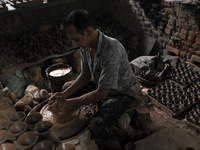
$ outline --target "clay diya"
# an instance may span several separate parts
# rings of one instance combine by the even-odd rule
[[[173,103],[169,103],[168,102],[167,107],[172,110],[174,108],[174,104]]]
[[[5,129],[6,129],[6,120],[4,118],[0,118],[0,130]]]
[[[191,104],[192,103],[188,100],[184,100],[183,102],[184,106],[187,106]]]
[[[16,150],[15,146],[11,143],[4,143],[0,145],[0,150]]]
[[[197,113],[199,112],[199,108],[195,107],[194,107],[191,109]]]
[[[26,131],[27,127],[27,124],[24,122],[18,121],[16,122],[12,125],[9,127],[8,132],[11,136],[16,137],[17,137],[22,134],[22,133]]]
[[[39,142],[35,145],[34,146],[32,150],[54,150],[55,149],[55,145],[50,141],[49,140],[46,140]]]
[[[194,110],[190,110],[189,113],[190,114],[194,116],[197,114]]]
[[[34,128],[34,131],[40,136],[44,137],[48,137],[52,131],[53,123],[52,123],[48,121],[42,121],[38,123],[37,123]]]
[[[24,120],[26,116],[26,114],[22,111],[18,111],[14,113],[10,116],[9,115],[9,119],[11,123],[11,124],[18,121],[24,121]]]
[[[4,143],[6,141],[8,137],[8,135],[6,130],[0,130],[0,144]]]
[[[18,137],[17,142],[18,147],[21,149],[29,150],[30,149],[35,145],[38,139],[38,136],[35,132],[31,131],[27,131],[23,133]]]
[[[179,100],[175,100],[174,103],[176,105],[180,105],[182,102]]]
[[[200,109],[200,104],[197,104],[196,107]]]
[[[195,123],[195,124],[200,125],[200,118],[196,116],[194,117]]]
[[[167,105],[169,102],[169,100],[165,99],[163,101],[162,99],[162,104]]]
[[[39,112],[35,112],[30,114],[26,117],[25,121],[27,124],[29,129],[32,130],[33,130],[35,125],[39,122],[42,121],[43,117]]]
[[[179,105],[175,104],[174,109],[176,111],[180,111],[182,107],[180,106],[182,105]]]
[[[185,117],[188,121],[191,121],[193,119],[193,115],[189,114],[186,114]]]
[[[68,143],[63,143],[57,147],[56,150],[76,150],[76,149],[75,145]]]

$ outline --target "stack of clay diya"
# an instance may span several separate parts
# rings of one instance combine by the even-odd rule
[[[188,64],[183,62],[182,64],[181,62],[181,64],[166,76],[170,77],[168,78],[178,83],[183,84],[183,83],[186,84],[190,84],[195,81],[199,79],[200,77],[200,73],[189,68]]]
[[[185,117],[187,120],[188,121],[199,126],[200,126],[200,104],[199,103],[197,104],[190,110],[189,111],[185,116]]]
[[[64,150],[68,147],[74,148],[71,150],[75,150],[75,146],[71,144],[65,144],[61,143],[59,139],[54,135],[52,131],[53,125],[51,122],[46,121],[42,121],[42,115],[38,112],[34,112],[31,114],[27,116],[26,115],[23,111],[17,111],[8,118],[10,119],[0,118],[0,150],[41,150],[39,149],[48,150]]]
[[[149,90],[148,91],[148,95],[149,95],[163,105],[172,111],[176,113],[184,110],[190,107],[195,104],[199,101],[199,95],[195,93],[195,92],[199,93],[196,90],[192,91],[190,90],[193,88],[186,88],[183,86],[171,80],[166,80],[166,81],[161,83],[154,87]]]

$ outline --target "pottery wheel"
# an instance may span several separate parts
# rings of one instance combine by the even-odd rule
[[[40,113],[41,113],[43,117],[43,121],[49,121],[53,123],[55,128],[62,126],[66,126],[66,125],[71,123],[78,118],[78,117],[80,113],[80,109],[78,108],[79,109],[75,108],[72,108],[66,109],[62,111],[56,110],[56,108],[53,110],[52,111],[47,108],[49,108],[49,104],[47,104],[41,109]]]

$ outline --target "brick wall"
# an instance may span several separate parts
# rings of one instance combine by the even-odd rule
[[[133,36],[128,38],[127,43],[129,43],[128,49],[133,53],[136,49],[137,45],[145,33],[157,39],[157,43],[159,44],[159,49],[157,50],[164,54],[173,54],[181,56],[184,59],[190,61],[195,61],[199,59],[200,53],[200,37],[199,26],[200,6],[196,4],[185,4],[181,2],[177,2],[175,1],[159,3],[159,1],[154,2],[150,1],[142,2],[144,1],[130,0],[114,0],[116,1],[108,0],[69,0],[67,1],[53,1],[46,4],[42,4],[34,7],[17,8],[17,10],[8,12],[0,11],[0,33],[4,33],[9,34],[25,32],[36,28],[41,24],[51,24],[59,21],[70,12],[75,9],[79,8],[86,9],[93,14],[96,14],[96,12],[105,13],[109,14],[119,21],[121,25],[125,27],[131,32]]]
[[[141,2],[143,1],[137,2],[133,0],[128,1],[134,10],[134,13],[138,14],[142,11],[144,15],[142,15],[142,21],[139,22],[144,33],[156,38],[159,43],[160,47],[160,51],[164,54],[168,54],[177,55],[181,57],[182,59],[193,62],[198,64],[200,61],[199,52],[200,40],[199,36],[200,20],[199,21],[200,15],[200,6],[194,3],[188,4],[182,2],[174,1],[159,3],[153,4],[155,3]]]

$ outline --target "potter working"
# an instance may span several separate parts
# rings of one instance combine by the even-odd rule
[[[118,150],[123,149],[119,146],[117,135],[110,125],[118,120],[122,114],[126,112],[130,106],[134,107],[141,103],[140,95],[141,93],[141,89],[131,68],[128,59],[125,49],[119,41],[105,35],[99,30],[98,30],[94,19],[86,10],[76,10],[71,12],[68,17],[63,19],[61,26],[63,30],[72,41],[73,46],[79,46],[82,56],[81,74],[73,81],[67,82],[63,85],[63,92],[56,92],[49,98],[49,110],[62,112],[64,110],[73,110],[72,112],[78,113],[80,106],[86,105],[94,103],[98,105],[98,111],[90,118],[89,123],[90,130],[95,137],[95,141],[99,148],[100,149],[113,149]]]

